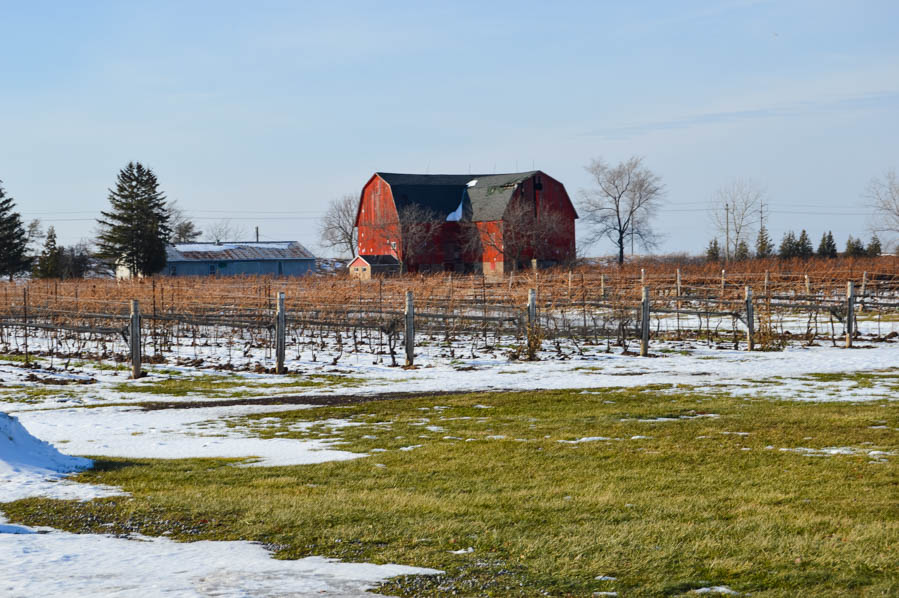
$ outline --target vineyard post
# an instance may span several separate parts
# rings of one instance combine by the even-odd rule
[[[285,292],[279,292],[277,298],[276,327],[276,343],[275,347],[276,359],[276,373],[281,374],[285,373],[285,369],[284,365],[286,349],[286,327],[285,296]]]
[[[852,281],[847,281],[847,310],[845,323],[846,339],[846,348],[852,348],[852,337],[854,329],[854,320],[855,302],[854,287]]]
[[[406,291],[405,302],[405,330],[404,335],[406,357],[405,366],[412,366],[414,362],[414,300],[412,291]]]
[[[24,341],[25,365],[27,366],[29,362],[28,343],[28,296],[27,287],[23,287],[23,310],[24,332]]]
[[[645,358],[648,354],[649,337],[650,323],[650,313],[649,290],[649,286],[643,286],[642,289],[641,314],[641,337],[640,356]]]
[[[676,272],[676,300],[675,304],[676,310],[676,323],[677,333],[678,339],[680,336],[680,312],[681,304],[680,297],[682,296],[681,275],[681,269],[677,267]]]
[[[747,335],[747,351],[752,351],[754,347],[754,309],[752,301],[752,290],[749,286],[745,286],[745,305],[746,313]]]
[[[721,285],[722,299],[725,288],[726,274],[726,270],[722,268],[721,275]]]
[[[601,296],[599,300],[604,301],[606,297],[605,280],[605,274],[601,274],[600,276]],[[583,279],[583,274],[582,276],[582,281]]]
[[[764,294],[766,298],[766,301],[769,297],[768,298],[769,288],[769,271],[767,270],[765,271],[764,282]]]
[[[527,312],[528,326],[531,331],[535,326],[537,317],[536,294],[536,289],[532,288],[528,292]]]
[[[132,299],[130,305],[129,339],[131,362],[131,378],[136,379],[141,378],[141,347],[140,312],[138,300]]]
[[[568,302],[569,306],[571,305],[572,295],[572,273],[570,269],[569,268],[568,275]]]
[[[805,290],[806,296],[810,298],[811,294],[810,281],[808,274],[804,275],[805,286]]]
[[[645,269],[643,268],[641,268],[641,286],[644,286],[646,282],[645,281]]]
[[[860,293],[860,298],[861,302],[859,306],[859,311],[864,311],[864,306],[866,293],[867,281],[867,273],[865,270],[862,277]]]

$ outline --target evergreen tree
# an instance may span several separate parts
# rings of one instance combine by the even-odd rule
[[[865,250],[865,253],[870,257],[877,257],[881,254],[882,250],[881,242],[875,232]]]
[[[835,258],[837,255],[837,247],[831,231],[823,234],[817,251],[817,256],[824,258]]]
[[[27,245],[27,237],[19,214],[14,210],[15,206],[13,198],[6,196],[0,183],[0,276],[7,275],[11,281],[15,274],[26,271],[31,263],[26,255]]]
[[[733,258],[737,261],[742,261],[747,260],[751,257],[749,248],[745,240],[740,240],[738,244]]]
[[[202,235],[202,231],[197,230],[193,222],[189,220],[184,220],[175,224],[172,230],[171,243],[190,243],[196,241]]]
[[[760,227],[756,243],[756,256],[759,258],[766,258],[772,256],[774,252],[774,247],[772,243],[768,232],[763,223]]]
[[[33,275],[36,278],[56,278],[61,277],[61,261],[62,253],[56,242],[56,235],[54,227],[50,226],[47,231],[45,243],[42,252],[38,257],[34,268]]]
[[[811,258],[814,253],[813,247],[807,232],[803,229],[796,243],[796,252],[797,256],[804,260]]]
[[[781,259],[790,259],[798,256],[797,241],[795,235],[792,231],[788,231],[783,237],[779,249],[778,254]]]
[[[714,238],[709,244],[706,251],[706,257],[708,261],[720,261],[721,257],[721,252],[719,244],[717,238]]]
[[[847,241],[846,248],[844,254],[847,257],[862,257],[866,255],[866,251],[861,241],[855,239],[850,235]]]
[[[164,196],[159,190],[157,178],[153,172],[138,162],[129,164],[118,173],[115,189],[109,191],[110,212],[101,212],[103,218],[98,220],[101,231],[98,237],[98,256],[114,266],[124,266],[132,276],[153,274],[162,270],[166,262],[166,250],[171,234],[169,215]]]

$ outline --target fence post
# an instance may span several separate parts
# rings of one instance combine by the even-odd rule
[[[527,311],[528,325],[531,330],[536,324],[537,315],[536,296],[536,289],[529,289],[528,296]]]
[[[804,275],[805,286],[806,296],[809,297],[811,296],[810,280],[808,274]]]
[[[764,282],[764,294],[767,300],[768,297],[769,289],[769,271],[767,270],[765,271]]]
[[[129,336],[129,340],[131,359],[131,376],[134,380],[140,378],[142,374],[141,369],[141,320],[138,300],[131,300],[130,307]]]
[[[860,293],[860,303],[858,307],[858,311],[863,311],[864,309],[867,281],[867,273],[865,270],[862,277]]]
[[[747,351],[752,351],[754,348],[754,309],[752,301],[752,290],[749,286],[745,286],[745,305],[746,313],[747,335]]]
[[[605,281],[605,275],[601,273],[600,278],[601,295],[600,299],[601,301],[605,299],[606,298]]]
[[[275,355],[276,357],[276,374],[284,374],[286,370],[284,365],[286,349],[286,327],[285,296],[285,292],[279,292],[277,298],[276,327]]]
[[[676,300],[675,304],[676,312],[676,326],[678,338],[680,338],[680,314],[681,302],[680,298],[682,294],[681,276],[681,272],[680,268],[676,268]]]
[[[649,290],[648,286],[643,286],[642,289],[641,314],[641,341],[640,356],[646,357],[648,354],[650,319],[650,313]]]
[[[412,291],[406,291],[405,302],[405,328],[404,337],[406,357],[405,365],[408,367],[414,365],[414,300]]]
[[[854,330],[855,304],[855,300],[854,287],[852,281],[847,281],[847,309],[845,325],[846,337],[846,348],[852,348],[852,338]]]
[[[721,289],[722,293],[724,292],[725,288],[726,274],[726,270],[722,268],[721,275]]]
[[[28,341],[28,298],[27,287],[23,287],[23,312],[24,334],[24,341],[25,365],[27,366],[29,362]]]

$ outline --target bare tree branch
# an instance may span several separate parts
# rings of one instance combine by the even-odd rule
[[[228,219],[222,219],[208,226],[204,238],[208,241],[212,241],[218,243],[229,241],[239,241],[246,235],[246,231],[244,227],[240,225],[235,225]]]
[[[869,182],[865,196],[869,200],[869,204],[875,211],[876,217],[871,228],[874,233],[899,234],[899,182],[895,170],[889,169],[882,179],[874,178]]]
[[[637,240],[640,246],[648,249],[656,246],[658,239],[651,226],[651,220],[664,195],[664,187],[659,177],[643,166],[641,157],[634,156],[614,167],[607,164],[601,159],[595,159],[585,168],[593,178],[596,186],[591,189],[581,190],[579,206],[583,219],[594,231],[589,241],[594,242],[605,237],[612,241],[618,251],[618,263],[623,264],[625,247],[629,237],[631,241]]]
[[[748,179],[736,179],[716,190],[710,206],[710,217],[717,231],[725,240],[725,259],[728,260],[736,254],[741,242],[748,243],[748,239],[754,234],[760,221],[760,209],[765,196],[765,190],[753,181]]]
[[[357,196],[350,194],[346,194],[331,201],[325,214],[320,223],[320,242],[323,247],[337,250],[339,254],[350,257],[357,254],[357,239],[356,218],[359,201]]]

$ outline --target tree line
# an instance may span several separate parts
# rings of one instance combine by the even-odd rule
[[[28,273],[35,278],[80,278],[90,275],[106,275],[120,267],[126,269],[131,276],[151,275],[160,272],[166,264],[166,248],[170,243],[194,242],[203,234],[184,214],[175,201],[169,201],[160,190],[158,179],[151,169],[138,162],[131,162],[119,171],[115,184],[108,192],[109,207],[97,221],[99,233],[93,243],[81,242],[67,247],[58,244],[55,228],[50,225],[44,233],[38,220],[33,220],[25,227],[12,197],[7,195],[0,180],[0,275],[12,280],[15,275]],[[42,247],[35,246],[42,239]]]

